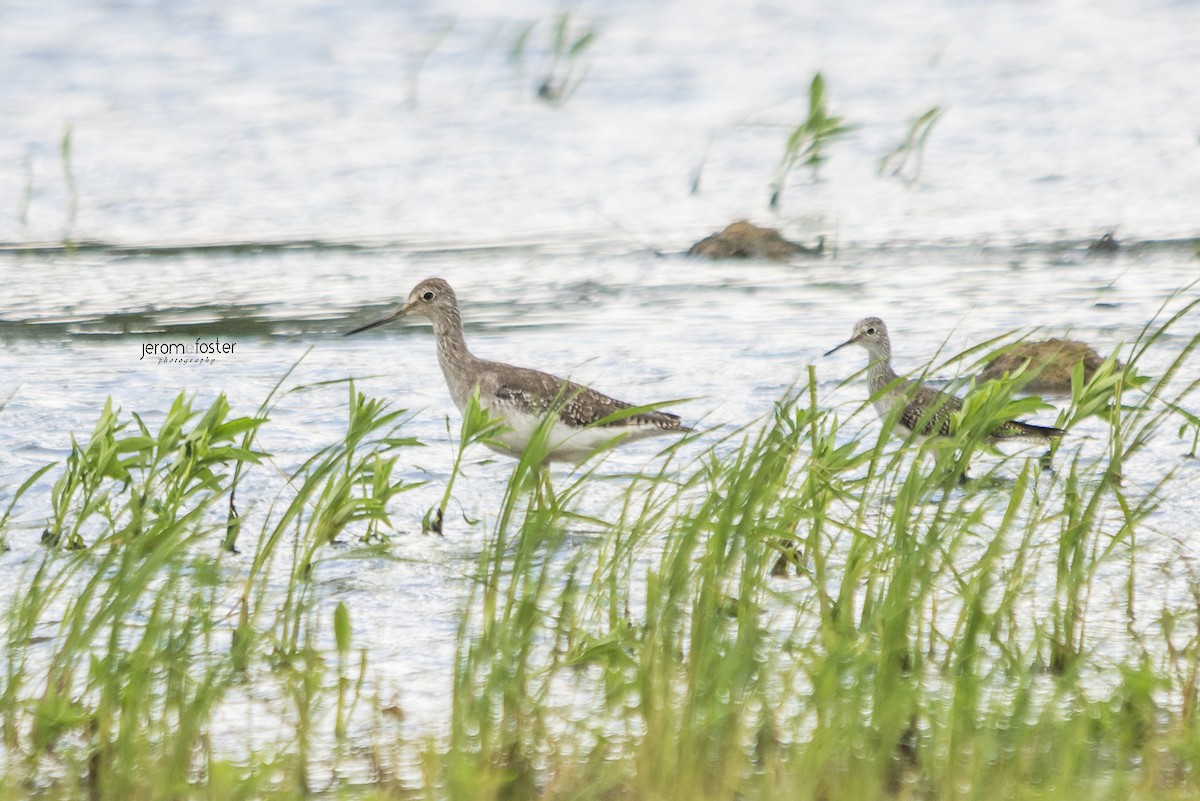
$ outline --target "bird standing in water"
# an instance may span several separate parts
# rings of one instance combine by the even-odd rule
[[[455,406],[462,412],[473,393],[478,389],[481,406],[493,417],[502,420],[507,429],[497,434],[489,445],[499,452],[519,458],[544,420],[552,415],[547,438],[547,461],[579,462],[615,439],[630,441],[666,434],[684,434],[692,431],[674,414],[656,410],[627,411],[636,408],[633,404],[618,400],[590,388],[544,372],[478,358],[471,353],[464,339],[461,315],[455,293],[445,279],[431,278],[421,281],[409,294],[407,300],[395,313],[346,333],[354,335],[411,314],[424,317],[433,323],[439,363]]]
[[[916,431],[920,436],[951,436],[953,415],[964,407],[962,399],[931,386],[899,377],[891,366],[891,346],[886,325],[880,318],[868,317],[856,323],[851,338],[823,355],[827,356],[848,345],[854,344],[866,350],[869,358],[868,379],[873,405],[881,418],[886,417],[899,404],[903,405],[898,417],[898,426],[906,432]],[[1062,429],[1031,424],[1009,419],[999,425],[985,437],[991,442],[1021,439],[1049,441],[1064,434]]]

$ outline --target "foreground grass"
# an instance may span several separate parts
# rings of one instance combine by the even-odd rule
[[[350,390],[346,435],[291,473],[287,487],[253,529],[232,502],[240,480],[266,458],[253,446],[271,408],[236,419],[222,397],[203,410],[181,397],[157,431],[106,406],[91,438],[57,468],[43,551],[8,576],[0,702],[0,798],[302,798],[526,799],[1199,798],[1200,581],[1188,543],[1175,541],[1158,511],[1179,487],[1183,459],[1148,458],[1151,449],[1187,427],[1196,383],[1181,379],[1200,338],[1178,336],[1180,315],[1149,329],[1127,356],[1128,372],[1110,367],[1076,390],[1059,424],[1092,423],[1104,442],[1058,452],[1049,472],[1034,458],[980,453],[979,433],[1028,402],[1010,397],[1022,378],[991,387],[967,406],[957,439],[920,445],[886,436],[855,439],[816,397],[815,379],[779,401],[772,416],[693,455],[698,444],[672,450],[654,473],[614,481],[593,469],[554,479],[556,492],[538,492],[537,447],[513,467],[506,493],[479,529],[478,562],[460,612],[456,654],[444,678],[450,716],[440,731],[419,730],[373,690],[371,654],[357,646],[353,619],[344,604],[329,612],[317,567],[337,537],[385,551],[389,501],[409,488],[394,468],[413,441],[403,435],[404,415]],[[1133,379],[1147,353],[1171,347],[1167,368],[1147,380]],[[468,414],[463,443],[488,437],[486,416]],[[1165,560],[1182,580],[1173,584],[1158,575]],[[598,514],[588,495],[613,498]]]

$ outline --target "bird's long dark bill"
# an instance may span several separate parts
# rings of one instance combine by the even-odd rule
[[[853,338],[844,342],[823,354],[823,357],[826,357],[846,346],[852,344],[855,340]]]
[[[403,307],[396,312],[388,316],[369,323],[365,325],[345,333],[344,336],[348,336],[360,333],[386,324],[395,320],[404,315],[407,307]]]

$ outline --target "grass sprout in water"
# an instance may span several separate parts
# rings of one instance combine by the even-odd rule
[[[1166,528],[1156,511],[1189,488],[1189,459],[1141,459],[1150,445],[1190,421],[1196,395],[1194,303],[1154,320],[1125,351],[1126,369],[1109,366],[1076,387],[1058,422],[1070,429],[1047,470],[1026,452],[988,452],[976,435],[1010,412],[1025,375],[999,379],[981,401],[965,404],[953,437],[922,442],[892,436],[867,404],[829,408],[814,369],[760,421],[670,447],[643,472],[609,476],[601,458],[555,476],[556,492],[537,492],[547,443],[536,436],[518,460],[493,464],[510,472],[502,496],[458,541],[473,552],[473,569],[447,568],[446,587],[460,589],[453,654],[417,693],[441,685],[447,717],[433,728],[406,722],[401,704],[380,692],[351,597],[342,597],[320,568],[326,557],[388,553],[389,503],[411,486],[397,479],[397,460],[421,455],[405,432],[408,416],[349,389],[345,434],[289,473],[275,501],[241,518],[243,556],[217,548],[226,520],[219,506],[234,478],[269,468],[264,454],[239,447],[246,432],[270,430],[270,419],[234,416],[221,398],[204,411],[181,397],[157,432],[107,406],[92,438],[71,450],[49,505],[59,547],[6,554],[5,659],[0,687],[0,798],[20,798],[34,785],[53,798],[302,798],[544,799],[1185,798],[1200,797],[1200,732],[1194,724],[1200,677],[1200,573],[1189,543]],[[490,423],[466,414],[463,447]],[[974,480],[949,482],[971,459]]]
[[[548,44],[538,58],[545,63],[543,76],[538,82],[537,97],[553,105],[563,105],[579,88],[587,74],[588,68],[584,62],[585,56],[597,40],[599,32],[592,24],[586,24],[580,31],[578,25],[573,22],[571,9],[564,9],[549,21],[550,29]],[[521,27],[513,39],[509,49],[509,58],[519,76],[523,76],[525,62],[535,30],[543,27],[543,21],[533,21]]]
[[[86,446],[74,441],[63,471],[55,483],[51,497],[52,513],[42,539],[47,545],[69,549],[85,548],[84,534],[91,526],[102,539],[108,537],[121,544],[139,543],[152,549],[158,536],[179,527],[199,526],[208,508],[233,487],[226,472],[231,465],[256,461],[262,454],[237,447],[233,441],[265,422],[262,418],[229,418],[229,405],[222,394],[203,415],[193,410],[191,401],[183,394],[176,398],[157,434],[152,432],[135,413],[130,421],[120,421],[120,413],[108,400]]]
[[[919,180],[924,161],[925,147],[933,128],[943,115],[944,109],[934,106],[915,119],[911,124],[903,140],[891,151],[880,159],[878,172],[902,179],[909,184],[915,183]]]
[[[830,115],[826,105],[826,88],[823,76],[819,72],[814,75],[810,84],[807,118],[792,130],[785,144],[784,152],[771,185],[770,207],[774,209],[778,207],[784,186],[790,175],[798,167],[810,168],[815,180],[820,166],[827,158],[825,151],[831,142],[844,136],[853,129],[840,117]]]

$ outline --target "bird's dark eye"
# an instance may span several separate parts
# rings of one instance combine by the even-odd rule
[[[867,329],[866,333],[869,335],[874,335],[877,333],[877,329],[873,327],[871,327]]]
[[[435,297],[435,293],[432,291],[427,291],[422,295],[422,299],[427,302],[432,301]]]

